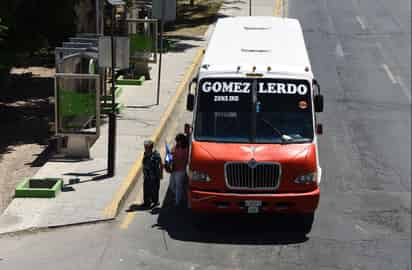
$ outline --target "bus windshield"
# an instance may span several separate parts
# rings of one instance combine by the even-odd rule
[[[198,91],[197,110],[194,133],[196,140],[201,141],[231,142],[238,143],[290,143],[309,142],[313,140],[313,128],[311,94],[309,82],[305,80],[275,79],[218,79],[208,78],[200,81]]]

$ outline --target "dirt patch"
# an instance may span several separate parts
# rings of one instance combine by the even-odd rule
[[[224,0],[194,0],[194,6],[190,5],[190,0],[177,0],[177,14],[176,21],[170,27],[166,29],[166,35],[176,35],[199,36],[203,36],[207,30],[209,25],[215,22],[218,18],[218,12]]]
[[[52,77],[44,77],[26,73],[24,74],[12,74],[6,85],[2,87],[0,98],[0,210],[0,214],[11,200],[16,186],[24,177],[30,177],[34,175],[47,158],[45,158],[46,148],[50,137],[49,126],[53,121],[54,107],[53,103],[54,87]]]
[[[14,195],[15,186],[26,177],[32,177],[41,168],[32,165],[37,158],[45,149],[45,145],[33,144],[24,144],[15,146],[8,147],[6,152],[0,155],[2,159],[0,162],[0,213],[2,213],[9,203]]]
[[[38,77],[45,78],[50,78],[54,76],[55,74],[55,68],[51,68],[39,66],[32,66],[28,67],[15,67],[11,69],[10,74],[15,75],[21,75]]]

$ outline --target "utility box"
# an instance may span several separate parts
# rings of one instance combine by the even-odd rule
[[[171,22],[176,20],[176,0],[153,0],[152,11],[152,17],[155,19],[163,20],[163,22]]]

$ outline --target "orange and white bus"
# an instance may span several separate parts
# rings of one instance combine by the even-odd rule
[[[271,17],[235,17],[220,19],[217,23],[206,50],[197,75],[189,87],[187,109],[193,112],[193,128],[188,169],[189,180],[188,193],[189,206],[194,212],[283,213],[295,213],[302,214],[306,232],[310,231],[320,195],[321,168],[319,162],[317,142],[317,134],[322,133],[322,125],[317,123],[316,113],[323,111],[323,97],[320,93],[320,89],[313,75],[300,23],[295,19]]]

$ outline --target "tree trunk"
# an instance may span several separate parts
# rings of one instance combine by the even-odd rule
[[[77,28],[77,33],[95,33],[96,31],[96,12],[95,8],[96,0],[81,0],[76,4],[75,9],[76,14],[77,18],[76,22]]]

